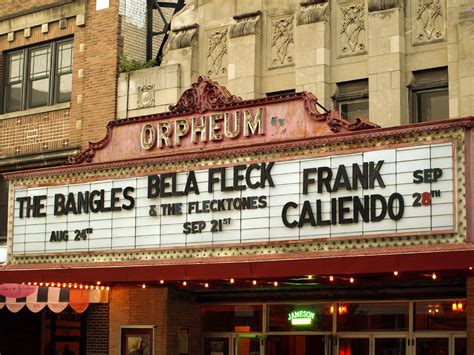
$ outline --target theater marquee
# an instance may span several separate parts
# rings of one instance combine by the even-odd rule
[[[404,146],[346,154],[279,161],[269,161],[181,172],[167,172],[133,178],[34,188],[16,189],[14,193],[13,254],[18,254],[172,247],[219,244],[349,237],[383,236],[450,231],[455,229],[453,174],[453,144],[448,142],[409,146]]]

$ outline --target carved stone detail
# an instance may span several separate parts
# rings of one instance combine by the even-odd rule
[[[416,18],[414,19],[416,26],[415,37],[415,43],[419,44],[437,41],[444,39],[444,24],[443,7],[440,0],[417,0]]]
[[[72,165],[84,163],[91,163],[95,155],[96,150],[99,150],[105,147],[109,142],[111,138],[112,132],[112,128],[115,121],[111,121],[106,125],[107,132],[105,137],[101,141],[93,143],[94,142],[89,142],[89,147],[81,153],[70,156],[64,164],[67,165]]]
[[[185,48],[191,46],[193,41],[196,37],[198,27],[197,23],[189,26],[183,27],[179,29],[173,30],[170,35],[169,41],[169,49],[171,50]]]
[[[272,40],[271,45],[271,68],[280,67],[294,64],[294,16],[289,16],[287,17],[271,19],[271,36]]]
[[[368,11],[371,12],[381,11],[390,9],[395,8],[402,8],[404,4],[404,0],[369,0],[368,3]]]
[[[315,3],[317,2],[306,2],[301,4],[299,11],[297,15],[297,26],[301,25],[319,22],[328,21],[329,19],[329,2]]]
[[[196,44],[197,40],[198,25],[196,24],[191,25],[179,28],[170,32],[169,37],[166,43],[163,51],[163,55],[162,64],[167,64],[168,56],[169,51],[179,49],[190,47]]]
[[[155,102],[155,94],[154,96],[155,89],[155,85],[153,84],[150,84],[142,86],[138,86],[138,90],[137,105],[138,108],[143,108],[150,107],[154,106]]]
[[[257,30],[257,26],[261,17],[261,11],[256,12],[243,14],[242,15],[234,16],[233,19],[237,22],[230,24],[229,35],[230,38],[234,38],[241,37],[249,35],[256,34]]]
[[[213,81],[208,77],[200,76],[197,82],[192,84],[192,87],[183,93],[176,105],[169,106],[170,112],[173,113],[203,113],[210,110],[222,109],[227,106],[235,104],[242,101],[242,99],[233,95],[224,87]]]
[[[226,76],[227,72],[227,29],[223,29],[221,30],[213,31],[209,33],[208,37],[207,60],[207,75],[211,76],[218,77]]]
[[[366,53],[365,18],[365,11],[363,3],[356,3],[340,7],[341,21],[339,32],[339,54],[343,56],[362,54]]]

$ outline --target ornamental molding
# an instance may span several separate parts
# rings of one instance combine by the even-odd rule
[[[443,10],[445,8],[443,0],[416,0],[416,12],[414,11],[415,16],[414,20],[415,24],[414,40],[415,44],[422,44],[440,41],[444,39],[445,33],[445,23]]]
[[[362,54],[366,54],[366,30],[365,7],[364,3],[351,3],[353,4],[340,5],[340,25],[338,33],[339,39],[339,54],[342,56],[348,56]]]
[[[235,22],[230,25],[229,30],[229,37],[232,38],[245,37],[243,36],[253,35],[257,34],[257,27],[260,22],[261,15],[261,11],[255,11],[257,12],[247,13],[235,16],[233,18]]]
[[[169,43],[168,48],[170,50],[180,49],[190,47],[192,46],[194,40],[198,38],[196,36],[198,28],[198,24],[194,24],[176,29],[171,31],[170,36],[168,43]]]
[[[144,108],[151,107],[155,106],[155,84],[147,84],[149,85],[138,86],[137,107],[140,108]]]
[[[176,104],[169,107],[171,113],[177,113],[181,114],[186,113],[203,113],[207,111],[221,109],[228,106],[236,104],[242,101],[242,99],[231,94],[224,86],[220,86],[217,82],[212,81],[209,77],[199,76],[197,83],[192,84],[191,88],[186,90],[181,96]]]
[[[430,141],[440,139],[453,139],[458,147],[463,147],[464,130],[474,128],[474,117],[425,123],[412,124],[405,126],[363,130],[354,134],[336,134],[329,136],[310,138],[288,142],[258,146],[250,146],[239,148],[225,148],[210,152],[197,152],[193,154],[179,156],[171,155],[166,155],[159,157],[154,157],[133,162],[129,161],[118,161],[98,164],[78,165],[67,161],[64,166],[18,172],[4,173],[5,178],[9,180],[18,180],[23,179],[23,183],[32,184],[39,178],[44,183],[50,180],[57,182],[70,182],[71,174],[80,174],[84,176],[90,176],[90,174],[98,174],[103,178],[115,176],[114,169],[128,169],[137,170],[143,174],[154,169],[159,166],[163,169],[169,169],[172,164],[195,164],[203,159],[209,159],[215,162],[228,159],[233,161],[235,157],[270,153],[278,157],[288,150],[292,155],[297,154],[297,150],[316,149],[323,147],[325,152],[330,152],[342,145],[366,147],[373,145],[377,141],[385,141],[388,145],[403,141],[413,141],[413,137],[417,137],[417,141]],[[100,149],[99,143],[107,143],[111,136],[111,130],[108,125],[106,138],[97,143],[89,143],[90,148],[77,156],[83,156],[82,160],[77,157],[76,162],[89,162],[86,157],[93,157],[95,153],[92,148]],[[110,126],[120,125],[123,121],[114,121],[109,123]],[[136,120],[135,117],[127,120]],[[29,179],[29,183],[24,179]]]
[[[281,67],[290,65],[294,65],[294,15],[284,17],[274,18],[271,19],[271,60],[270,67],[273,68]]]
[[[114,169],[118,167],[142,166],[150,164],[174,164],[180,161],[196,161],[206,159],[219,159],[224,156],[237,154],[250,155],[268,151],[296,149],[326,145],[351,144],[360,140],[371,142],[375,139],[386,139],[406,135],[426,134],[434,131],[471,128],[474,123],[474,118],[443,121],[382,129],[374,123],[360,119],[352,122],[342,119],[337,111],[328,111],[321,107],[313,94],[305,92],[245,101],[229,93],[227,89],[207,77],[201,77],[191,87],[182,94],[176,105],[171,106],[169,112],[159,114],[112,121],[108,123],[106,136],[100,142],[90,142],[88,148],[82,152],[71,156],[65,164],[74,166],[40,169],[34,171],[5,174],[9,177],[15,179],[19,176],[43,176],[78,173],[88,174],[99,169]],[[160,122],[166,121],[171,125],[176,120],[190,120],[194,117],[229,114],[247,111],[254,115],[257,110],[263,110],[266,129],[265,134],[252,137],[241,136],[225,142],[207,142],[164,149],[155,148],[145,151],[140,148],[140,131],[146,125],[155,127]],[[288,112],[300,111],[298,116],[288,116]],[[272,124],[276,117],[279,124]]]
[[[314,23],[329,21],[330,13],[329,1],[319,2],[314,1],[301,3],[297,16],[297,26]]]
[[[227,38],[228,28],[219,30],[208,32],[207,63],[207,75],[215,77],[222,77],[227,75]]]
[[[373,12],[382,11],[395,8],[403,8],[404,6],[404,0],[368,0],[368,9],[369,13]]]

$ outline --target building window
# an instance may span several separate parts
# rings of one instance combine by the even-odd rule
[[[50,105],[70,101],[72,82],[72,39],[52,42],[6,53],[6,61],[4,111],[9,112]]]
[[[448,80],[448,72],[446,67],[438,68],[426,70],[422,70],[413,72],[413,79],[409,87],[411,91],[411,100],[412,122],[424,122],[440,120],[449,118],[449,103]]]
[[[352,81],[339,83],[337,85],[337,92],[333,99],[335,100],[336,108],[340,113],[341,117],[353,123],[358,118],[369,118],[368,81],[369,80],[365,79]]]
[[[289,89],[287,90],[278,91],[270,92],[266,93],[267,98],[268,97],[283,96],[290,95],[294,93],[295,93],[295,89]]]

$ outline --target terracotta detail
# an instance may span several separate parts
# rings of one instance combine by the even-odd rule
[[[218,83],[213,81],[208,77],[199,76],[197,83],[192,84],[191,88],[185,91],[181,96],[177,104],[169,107],[171,113],[203,113],[212,110],[220,109],[236,103],[242,101],[242,99],[231,94],[225,87],[218,85]]]
[[[91,163],[96,151],[105,147],[110,140],[112,135],[112,131],[113,121],[112,121],[107,124],[107,132],[105,137],[101,141],[93,143],[94,142],[89,142],[89,148],[79,154],[70,156],[64,165],[69,165],[80,164],[86,162]]]

